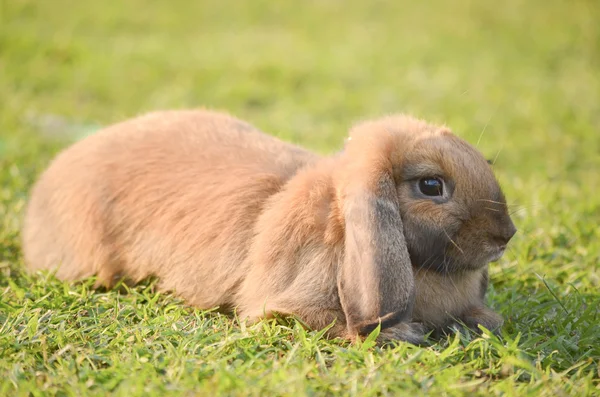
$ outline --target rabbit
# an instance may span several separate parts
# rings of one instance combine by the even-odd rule
[[[72,145],[59,154],[35,183],[26,210],[22,234],[24,260],[29,271],[53,270],[60,280],[78,280],[96,275],[97,285],[109,287],[122,277],[134,283],[149,277],[158,277],[158,289],[175,293],[190,305],[205,309],[219,307],[251,322],[281,314],[295,316],[311,329],[327,329],[327,336],[344,338],[353,341],[379,329],[378,341],[403,341],[419,345],[430,330],[442,330],[457,322],[477,331],[478,324],[496,331],[504,320],[485,305],[489,263],[500,259],[516,229],[507,211],[506,200],[489,164],[476,149],[447,129],[401,113],[355,124],[341,152],[324,157],[266,134],[247,123],[220,111],[200,109],[151,112],[109,127]]]

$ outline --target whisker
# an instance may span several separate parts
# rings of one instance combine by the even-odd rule
[[[476,142],[476,146],[477,148],[479,144],[486,129],[487,129],[488,125],[491,120],[492,116],[490,116],[490,117],[484,126],[479,136],[477,143]]]
[[[484,199],[478,199],[475,201],[485,202],[505,206],[510,209],[512,207],[513,207],[513,211],[508,215],[512,215],[512,214],[525,209],[537,207],[538,207],[542,206],[538,204],[527,205],[529,206],[524,206],[520,204],[514,204],[504,203],[492,200]],[[487,207],[482,207],[484,208],[492,211],[499,212],[502,210],[493,208]],[[516,209],[514,209],[514,208],[515,207],[520,207]]]
[[[528,209],[525,207],[523,207],[509,213],[509,216],[511,216],[519,212]]]
[[[487,199],[478,199],[475,201],[481,201],[486,202],[503,205],[510,206],[520,206],[520,204],[512,203],[506,203],[493,200]]]
[[[464,255],[464,252],[458,245],[448,234],[445,229],[442,228],[442,229],[447,237],[454,246]]]
[[[521,209],[541,208],[544,208],[544,205],[542,204],[531,204],[529,205],[520,205]],[[516,205],[512,206],[514,207],[518,206]]]
[[[505,204],[508,205],[505,203],[493,200],[487,199],[477,199],[476,201],[488,202],[491,203],[505,205]]]
[[[495,164],[498,158],[500,153],[501,153],[504,147],[504,145],[502,145],[500,149],[498,151],[492,163],[492,165],[496,165]]]
[[[505,251],[513,256],[512,260],[513,260],[518,263],[519,263],[518,258],[517,252],[509,245],[507,247],[507,251]]]
[[[501,210],[492,208],[486,207],[483,208],[485,209],[496,212],[501,212],[499,211]]]
[[[438,257],[438,255],[434,253],[421,264],[420,264],[416,270],[415,275],[416,277],[422,270],[426,271],[425,266],[433,260]],[[419,290],[420,286],[424,279],[417,279],[415,276],[417,282],[416,287]]]
[[[507,204],[510,206],[514,206],[512,207],[519,206],[526,208],[537,207],[542,206],[542,204],[531,204],[527,205],[519,204],[513,203],[515,204]]]
[[[421,264],[419,265],[418,270],[424,269],[426,265],[432,261],[433,259],[437,257],[437,256],[435,253],[433,254]]]
[[[460,291],[454,281],[449,272],[449,265],[447,261],[447,257],[444,253],[444,261],[443,261],[445,269],[444,275],[450,282],[456,291],[460,294]]]
[[[445,253],[442,264],[444,269],[443,275],[445,276],[443,277],[449,278],[448,275],[449,272],[448,271],[449,267],[447,261],[447,257]]]

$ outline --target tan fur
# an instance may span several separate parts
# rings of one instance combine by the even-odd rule
[[[161,289],[175,292],[189,303],[202,308],[237,308],[239,315],[253,320],[276,313],[297,315],[312,328],[322,328],[335,321],[330,335],[353,339],[382,323],[382,339],[398,339],[419,342],[423,325],[441,327],[453,318],[466,318],[475,327],[479,317],[492,318],[483,305],[482,278],[499,232],[507,242],[514,231],[493,174],[481,156],[447,129],[405,116],[393,116],[357,125],[342,153],[326,159],[260,132],[248,124],[225,114],[203,110],[155,112],[117,124],[73,145],[55,159],[33,188],[22,233],[25,259],[29,270],[56,269],[59,279],[74,280],[96,275],[99,283],[109,286],[122,276],[137,282],[149,276],[159,277]],[[448,175],[455,187],[454,197],[445,204],[414,196],[413,177],[430,173]],[[423,255],[444,252],[433,269]],[[495,212],[487,213],[479,200],[495,201]]]
[[[424,323],[433,328],[438,328],[444,326],[450,321],[459,319],[463,313],[477,305],[481,300],[480,292],[481,274],[477,271],[461,274],[442,275],[436,272],[418,269],[415,273],[416,287],[416,302],[412,320]]]

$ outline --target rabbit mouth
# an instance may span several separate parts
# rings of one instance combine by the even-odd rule
[[[504,247],[498,247],[496,250],[491,253],[489,257],[488,262],[495,262],[499,260],[504,254],[506,249],[505,245]]]

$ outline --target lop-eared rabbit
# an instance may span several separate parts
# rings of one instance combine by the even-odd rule
[[[474,330],[480,324],[493,331],[503,323],[501,317],[484,305],[489,262],[499,259],[516,230],[508,214],[505,199],[489,164],[477,150],[444,128],[402,114],[361,123],[352,128],[344,150],[330,157],[323,157],[268,135],[231,116],[210,110],[180,110],[150,113],[107,128],[72,145],[57,156],[33,188],[22,232],[25,261],[29,270],[53,269],[61,280],[77,280],[96,275],[99,285],[110,286],[121,277],[136,282],[151,276],[158,278],[160,290],[171,291],[198,308],[236,309],[240,317],[255,320],[279,314],[294,315],[315,330],[333,324],[327,335],[355,340],[381,325],[380,340],[422,341],[424,331],[443,329],[458,320]]]

